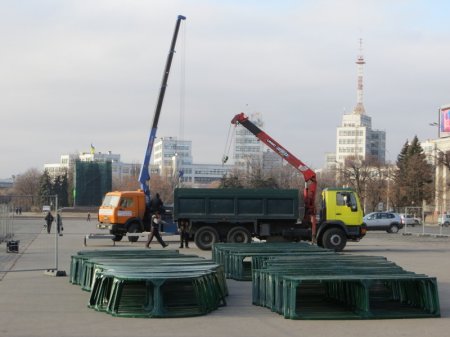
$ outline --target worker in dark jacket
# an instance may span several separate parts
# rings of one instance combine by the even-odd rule
[[[52,222],[53,222],[54,218],[50,211],[48,211],[48,212],[45,218],[44,218],[46,222],[47,230],[48,234],[50,234]]]
[[[62,233],[60,233],[64,230],[63,226],[62,219],[59,213],[57,213],[57,231],[60,236],[62,236]]]
[[[151,231],[148,237],[148,239],[145,245],[146,248],[150,248],[149,246],[153,239],[153,237],[157,237],[156,238],[163,248],[164,248],[168,246],[162,239],[159,231],[159,227],[162,222],[160,213],[157,210],[154,215],[151,218]]]
[[[160,197],[159,193],[156,193],[154,197],[151,199],[150,204],[150,210],[152,214],[156,214],[154,213],[158,212],[161,214],[162,214],[164,210],[163,206],[163,202]]]
[[[178,223],[178,229],[180,236],[180,247],[178,248],[184,248],[184,246],[187,248],[189,248],[189,234],[188,221],[182,220],[181,219]]]

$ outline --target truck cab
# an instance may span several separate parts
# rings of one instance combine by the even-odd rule
[[[145,213],[145,197],[143,191],[140,190],[136,191],[116,191],[107,193],[99,209],[97,229],[109,229],[110,233],[114,235],[115,241],[120,241],[127,232],[132,233],[139,233],[145,230],[143,222],[143,218]],[[129,240],[133,242],[137,241],[138,237],[131,237],[130,235]]]
[[[366,234],[366,227],[363,222],[363,211],[357,193],[351,189],[345,188],[325,188],[322,192],[320,216],[317,234],[317,243],[326,248],[333,248],[338,251],[342,250],[345,247],[347,240],[358,241]]]

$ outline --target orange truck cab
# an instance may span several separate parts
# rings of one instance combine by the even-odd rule
[[[140,233],[147,230],[143,221],[146,206],[145,201],[145,196],[143,190],[138,190],[136,191],[116,191],[107,193],[104,198],[103,202],[99,209],[98,216],[98,221],[97,228],[102,229],[108,229],[112,235],[114,235],[113,241],[120,241],[126,233]],[[128,236],[129,241],[134,242],[138,241],[138,236]]]

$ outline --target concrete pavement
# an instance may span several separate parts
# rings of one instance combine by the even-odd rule
[[[448,335],[450,328],[450,240],[443,238],[405,237],[400,234],[371,233],[359,243],[349,243],[346,252],[361,255],[383,255],[408,270],[438,277],[442,318],[428,319],[368,320],[352,321],[299,321],[287,320],[266,308],[251,305],[251,282],[228,281],[230,295],[227,299],[227,305],[205,316],[186,318],[155,319],[119,318],[89,309],[87,305],[89,294],[69,282],[69,277],[54,277],[45,275],[44,270],[54,266],[55,236],[42,230],[42,220],[27,219],[17,227],[21,232],[16,235],[21,241],[19,254],[5,253],[5,243],[0,244],[0,270],[10,270],[0,276],[0,337],[34,336],[38,337],[93,336],[103,337],[126,336],[181,336],[186,337],[227,336],[269,337],[278,336],[325,336],[346,337],[377,336],[440,337]],[[66,218],[64,222],[64,235],[58,238],[58,270],[70,271],[70,256],[81,250],[113,248],[111,240],[89,240],[85,248],[83,242],[86,234],[95,232],[95,221],[88,222],[83,218]],[[138,243],[120,242],[115,246],[135,249],[143,249],[144,242],[140,239]],[[209,257],[211,253],[191,248],[187,252]],[[170,242],[168,249],[178,249],[178,242]],[[163,249],[156,243],[152,243],[152,249]]]

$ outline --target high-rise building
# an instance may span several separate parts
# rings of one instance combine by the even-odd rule
[[[256,165],[261,166],[263,162],[264,145],[257,137],[244,127],[241,125],[237,125],[235,129],[235,135],[234,140],[235,140],[233,157],[235,168],[247,170]],[[248,117],[254,124],[260,128],[263,127],[262,117],[260,113],[253,113]]]
[[[193,163],[192,150],[192,141],[188,140],[179,140],[175,137],[161,137],[155,141],[154,147],[153,166],[154,170],[165,177],[171,177],[179,180],[184,186],[199,187],[207,185],[215,181],[219,181],[222,177],[232,170],[232,166],[220,164],[205,164]]]
[[[192,141],[188,140],[180,140],[175,137],[162,137],[155,140],[153,158],[153,165],[157,167],[161,175],[166,176],[170,176],[174,175],[174,172],[179,170],[188,165],[191,165],[193,161],[192,154]]]
[[[372,118],[366,114],[363,102],[363,67],[365,61],[360,48],[361,53],[358,57],[356,62],[357,66],[357,99],[355,108],[351,112],[343,115],[341,126],[337,128],[336,149],[336,157],[328,155],[327,158],[333,158],[339,164],[344,164],[346,159],[350,157],[365,160],[371,158],[376,160],[380,163],[385,163],[386,139],[385,131],[375,130],[372,129]],[[332,167],[331,163],[327,163],[327,167]]]

